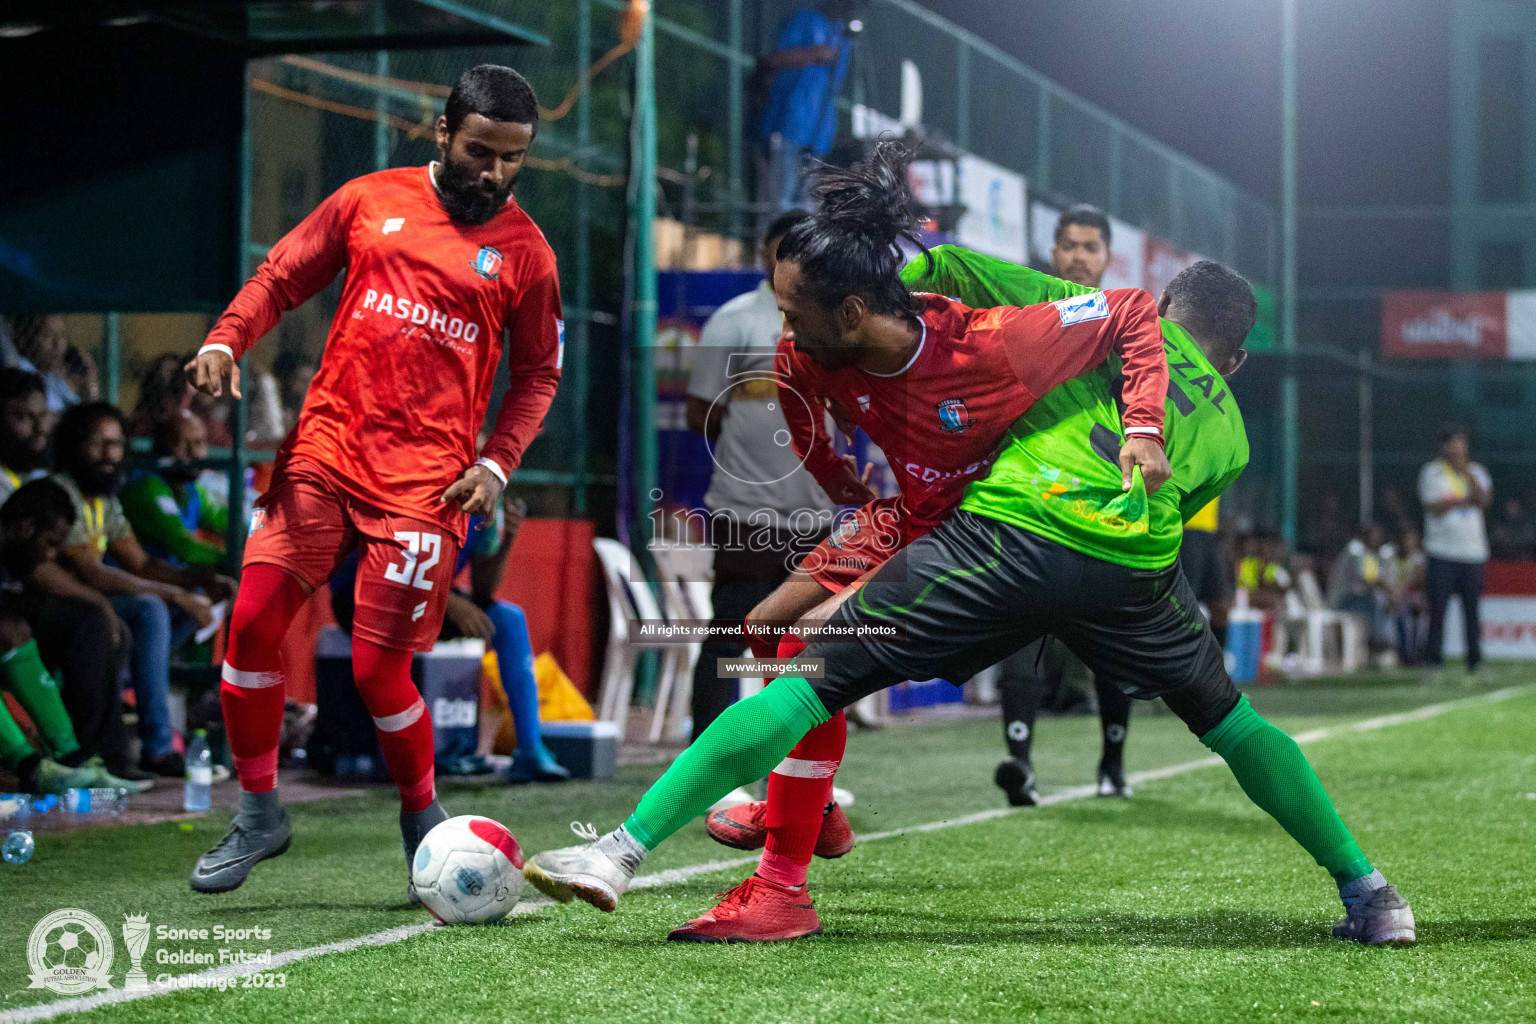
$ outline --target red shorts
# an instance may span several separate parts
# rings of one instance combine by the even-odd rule
[[[439,524],[390,513],[369,504],[346,491],[322,465],[296,459],[275,472],[270,489],[256,502],[242,564],[273,564],[292,572],[312,588],[321,588],[354,549],[359,550],[354,635],[399,650],[429,650],[439,637],[458,552],[458,541]]]
[[[834,593],[840,592],[886,561],[899,550],[929,531],[932,527],[915,524],[905,510],[900,497],[894,496],[869,502],[843,521],[822,543],[802,560],[799,568]]]

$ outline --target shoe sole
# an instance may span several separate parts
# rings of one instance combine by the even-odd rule
[[[788,941],[802,938],[823,935],[823,928],[819,924],[815,929],[798,934],[779,936],[772,938],[751,938],[732,936],[712,936],[697,932],[690,932],[679,929],[669,934],[667,941],[703,944],[759,944],[771,942]]]
[[[190,881],[190,885],[193,891],[205,894],[214,894],[231,891],[239,888],[258,864],[285,854],[290,849],[291,833],[276,850],[259,858],[253,863],[248,871],[232,884],[215,886],[200,886],[195,879]]]
[[[610,887],[594,876],[582,875],[555,876],[530,861],[524,868],[524,878],[549,898],[563,904],[579,899],[606,913],[611,913],[616,909],[617,895]]]
[[[759,833],[745,832],[740,838],[719,833],[707,822],[706,829],[709,836],[716,842],[733,849],[749,852],[761,849],[766,845],[766,831]]]
[[[716,831],[711,822],[706,822],[706,833],[716,842],[729,848],[747,852],[753,852],[764,848],[766,844],[766,829],[760,832],[744,831],[738,837]],[[824,851],[818,848],[813,851],[814,856],[824,859],[837,859],[851,852],[856,844],[856,838],[851,838],[844,847]]]

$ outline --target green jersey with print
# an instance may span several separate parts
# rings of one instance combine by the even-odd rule
[[[1189,334],[1175,323],[1160,321],[1170,376],[1164,427],[1165,448],[1174,476],[1157,493],[1148,496],[1137,472],[1131,492],[1122,491],[1118,452],[1124,440],[1119,403],[1118,360],[1112,356],[1105,364],[1051,390],[1013,423],[989,475],[970,484],[960,507],[1033,531],[1091,556],[1134,568],[1162,568],[1177,559],[1184,522],[1225,490],[1245,468],[1250,454],[1241,415],[1227,386]],[[920,255],[903,268],[902,278],[911,289],[942,293],[974,307],[1021,306],[1073,297],[1094,290],[963,248],[945,245],[934,248],[932,262]]]

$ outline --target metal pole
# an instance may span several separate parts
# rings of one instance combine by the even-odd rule
[[[734,58],[742,52],[744,38],[743,15],[743,0],[729,0],[728,43],[733,55],[728,67],[728,107],[727,170],[729,201],[728,232],[731,238],[743,238],[744,168],[744,134],[745,130],[744,67]],[[749,259],[751,246],[746,246]]]
[[[573,495],[574,512],[579,516],[588,512],[588,451],[587,404],[589,375],[588,362],[591,316],[591,259],[590,255],[591,203],[590,185],[579,179],[576,185],[575,245],[575,297],[576,313],[572,327],[570,345],[570,384],[575,436],[575,466],[578,476]],[[584,75],[591,62],[591,0],[577,0],[577,74]],[[576,158],[578,163],[586,159],[591,145],[591,115],[590,88],[585,88],[577,95]]]
[[[116,312],[107,312],[104,319],[103,342],[103,375],[106,379],[105,400],[113,405],[118,405],[120,398],[120,375],[121,371],[120,356],[120,314]]]
[[[649,539],[655,488],[658,474],[658,455],[654,421],[656,390],[654,362],[657,308],[657,279],[654,240],[654,223],[656,215],[657,124],[656,120],[654,11],[647,8],[636,52],[635,104],[637,129],[632,173],[636,178],[634,223],[634,296],[633,389],[636,456],[634,465],[635,537]]]
[[[956,71],[957,114],[956,123],[956,145],[962,150],[968,150],[970,146],[970,58],[971,50],[964,38],[959,38]]]
[[[1367,525],[1373,518],[1374,475],[1373,454],[1373,392],[1372,357],[1369,349],[1362,349],[1359,355],[1360,367],[1359,400],[1359,520],[1362,526]]]
[[[387,170],[389,158],[389,100],[385,92],[381,90],[376,95],[375,106],[374,165],[376,170]],[[375,53],[375,73],[381,80],[389,77],[389,51],[380,50]]]
[[[246,533],[245,498],[245,475],[247,467],[246,436],[250,387],[249,360],[244,356],[239,362],[243,397],[233,403],[230,428],[231,436],[231,455],[228,478],[228,512],[226,550],[230,573],[239,576]],[[238,238],[235,289],[244,285],[251,230],[252,146],[250,115],[249,65],[242,87],[242,115],[239,148]]]
[[[1282,107],[1281,116],[1281,233],[1280,348],[1288,356],[1294,352],[1297,344],[1297,21],[1296,0],[1282,0],[1281,74]],[[1281,383],[1280,406],[1281,462],[1281,534],[1287,545],[1294,546],[1297,534],[1297,499],[1299,468],[1299,426],[1297,381],[1293,362],[1288,358]]]

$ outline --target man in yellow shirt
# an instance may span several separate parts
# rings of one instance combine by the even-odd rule
[[[1219,496],[1195,514],[1185,525],[1179,560],[1198,600],[1207,607],[1211,627],[1218,641],[1225,647],[1227,628],[1234,590],[1234,573],[1220,549],[1217,535]]]

